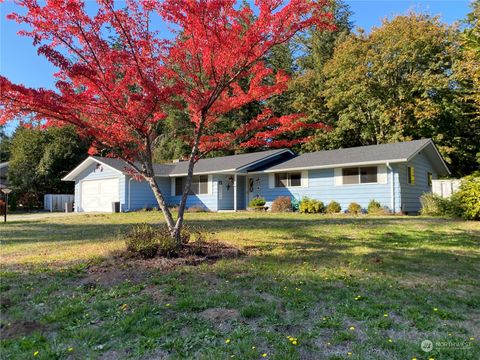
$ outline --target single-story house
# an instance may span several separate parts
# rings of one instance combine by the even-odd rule
[[[290,196],[300,200],[303,196],[321,200],[326,204],[333,200],[339,202],[343,210],[353,201],[366,208],[370,200],[374,199],[393,212],[416,213],[420,208],[420,195],[431,190],[432,179],[449,174],[449,170],[431,139],[314,152],[298,155],[288,149],[280,149],[199,160],[195,166],[191,193],[188,197],[187,207],[198,206],[213,211],[233,211],[246,209],[250,200],[256,197],[264,197],[268,207],[278,196]],[[75,212],[112,212],[112,202],[118,202],[122,211],[131,211],[158,206],[148,184],[132,177],[127,165],[121,160],[93,156],[88,158],[62,179],[75,182]],[[154,168],[156,179],[167,203],[173,206],[179,203],[187,173],[187,161],[180,161],[166,164],[157,164]]]

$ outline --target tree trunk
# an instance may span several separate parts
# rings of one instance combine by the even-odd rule
[[[152,176],[144,176],[145,179],[149,184],[153,192],[159,206],[161,210],[164,215],[168,227],[171,232],[173,231],[175,227],[175,223],[173,219],[172,215],[168,207],[162,194],[154,177]]]
[[[193,176],[193,172],[197,154],[198,154],[199,144],[203,128],[203,124],[205,119],[205,113],[202,111],[201,120],[199,124],[198,129],[195,135],[194,142],[189,158],[187,177],[186,182],[179,207],[177,220],[174,228],[172,232],[172,236],[177,242],[180,241],[180,236],[181,230],[183,226],[184,216],[188,194],[190,190]]]

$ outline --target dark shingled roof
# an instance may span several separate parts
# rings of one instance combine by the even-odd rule
[[[259,152],[227,156],[204,159],[201,159],[195,164],[194,173],[212,173],[230,170],[234,171],[248,166],[264,159],[285,153],[290,153],[290,150],[286,149],[276,149]],[[154,164],[154,171],[156,176],[175,175],[187,175],[188,161],[181,161],[177,163],[159,164]],[[123,172],[130,167],[124,162],[124,161],[112,158],[98,157],[94,156],[93,158],[113,168]]]
[[[382,162],[394,160],[405,160],[409,158],[431,141],[430,139],[423,139],[413,141],[355,147],[342,149],[321,151],[299,155],[292,159],[266,169],[268,171],[272,171],[302,168],[335,166],[339,165],[359,163],[367,163]]]
[[[448,174],[449,172],[431,139],[422,139],[413,141],[376,145],[356,147],[334,150],[321,151],[299,155],[294,155],[289,149],[278,149],[259,152],[212,158],[202,159],[197,162],[194,169],[194,174],[244,170],[251,171],[264,171],[268,172],[279,171],[286,171],[292,169],[306,169],[318,167],[330,167],[368,163],[374,164],[378,163],[406,161],[425,147],[426,153],[433,162],[440,174]],[[188,161],[182,161],[177,163],[159,164],[154,164],[155,176],[183,176],[187,174]],[[123,172],[129,167],[122,161],[117,159],[98,157],[93,157],[97,160]],[[284,154],[278,158],[274,158],[279,154]],[[268,162],[262,162],[267,159],[272,159]]]

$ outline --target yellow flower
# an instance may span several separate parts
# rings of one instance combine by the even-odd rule
[[[350,352],[348,352],[347,355],[350,356],[353,354]]]
[[[434,360],[434,358],[430,358],[427,360]]]
[[[227,344],[231,342],[231,340],[230,339],[226,339],[225,342]]]
[[[35,357],[39,355],[39,351],[35,351],[33,354],[34,358]]]
[[[414,357],[413,359],[412,357],[412,360],[416,360],[418,359]]]
[[[382,315],[385,317],[386,317],[390,316],[387,314]]]
[[[297,345],[297,341],[295,340],[293,340],[292,343],[293,345]]]
[[[172,305],[169,303],[168,303],[164,306],[169,307]]]
[[[267,355],[268,354],[264,353],[263,352],[262,357],[267,357]]]
[[[438,308],[433,308],[433,311],[438,311]]]
[[[470,341],[474,341],[474,338],[472,337],[471,336]]]
[[[391,344],[392,340],[393,339],[388,339],[388,343],[389,341]]]
[[[254,346],[252,346],[252,350],[255,350],[257,348]]]
[[[74,351],[73,350],[73,347],[69,347],[68,350],[70,352]]]
[[[348,329],[352,331],[356,329],[354,328],[356,327],[352,326]]]

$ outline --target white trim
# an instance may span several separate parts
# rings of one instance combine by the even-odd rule
[[[443,158],[439,152],[434,142],[430,139],[428,139],[430,140],[408,158],[407,161],[409,161],[424,149],[429,145],[432,145],[437,155],[440,159],[443,165],[449,174],[451,174],[451,173]]]
[[[275,173],[295,171],[306,170],[323,169],[327,169],[339,167],[350,167],[368,165],[373,165],[384,164],[387,162],[393,163],[406,162],[408,159],[395,159],[391,160],[372,161],[364,162],[358,162],[338,164],[334,164],[318,166],[308,166],[292,168],[284,169],[277,169],[267,170],[256,172],[249,172],[249,174],[262,173]]]
[[[237,209],[237,174],[235,174],[234,177],[234,183],[233,187],[234,195],[234,210],[236,213]]]
[[[390,190],[390,194],[391,200],[390,198],[391,206],[391,210],[394,215],[396,213],[395,206],[395,200],[394,183],[394,179],[395,177],[394,172],[394,168],[389,164],[391,163],[387,163],[386,166],[390,171],[390,178],[391,176],[390,184],[391,182]],[[387,175],[388,177],[388,172]]]
[[[99,163],[113,170],[118,173],[123,175],[124,173],[113,167],[101,161],[90,156],[81,163],[76,167],[69,173],[60,180],[65,181],[75,181],[75,176],[76,176],[84,170],[87,169],[86,163],[92,161]],[[125,163],[125,167],[129,166],[127,165],[129,164]]]
[[[230,172],[230,173],[234,174],[236,169],[229,169],[225,170],[217,171],[199,172],[195,172],[194,171],[193,176],[202,175],[206,175],[222,173],[226,173]],[[186,173],[182,173],[184,174],[178,174],[158,175],[154,175],[157,177],[184,177],[189,175]]]
[[[304,170],[302,171],[301,172],[301,186],[304,187],[309,187],[309,174],[308,170]]]
[[[211,175],[208,175],[207,192],[208,195],[212,195],[213,193],[213,175],[209,174]]]

